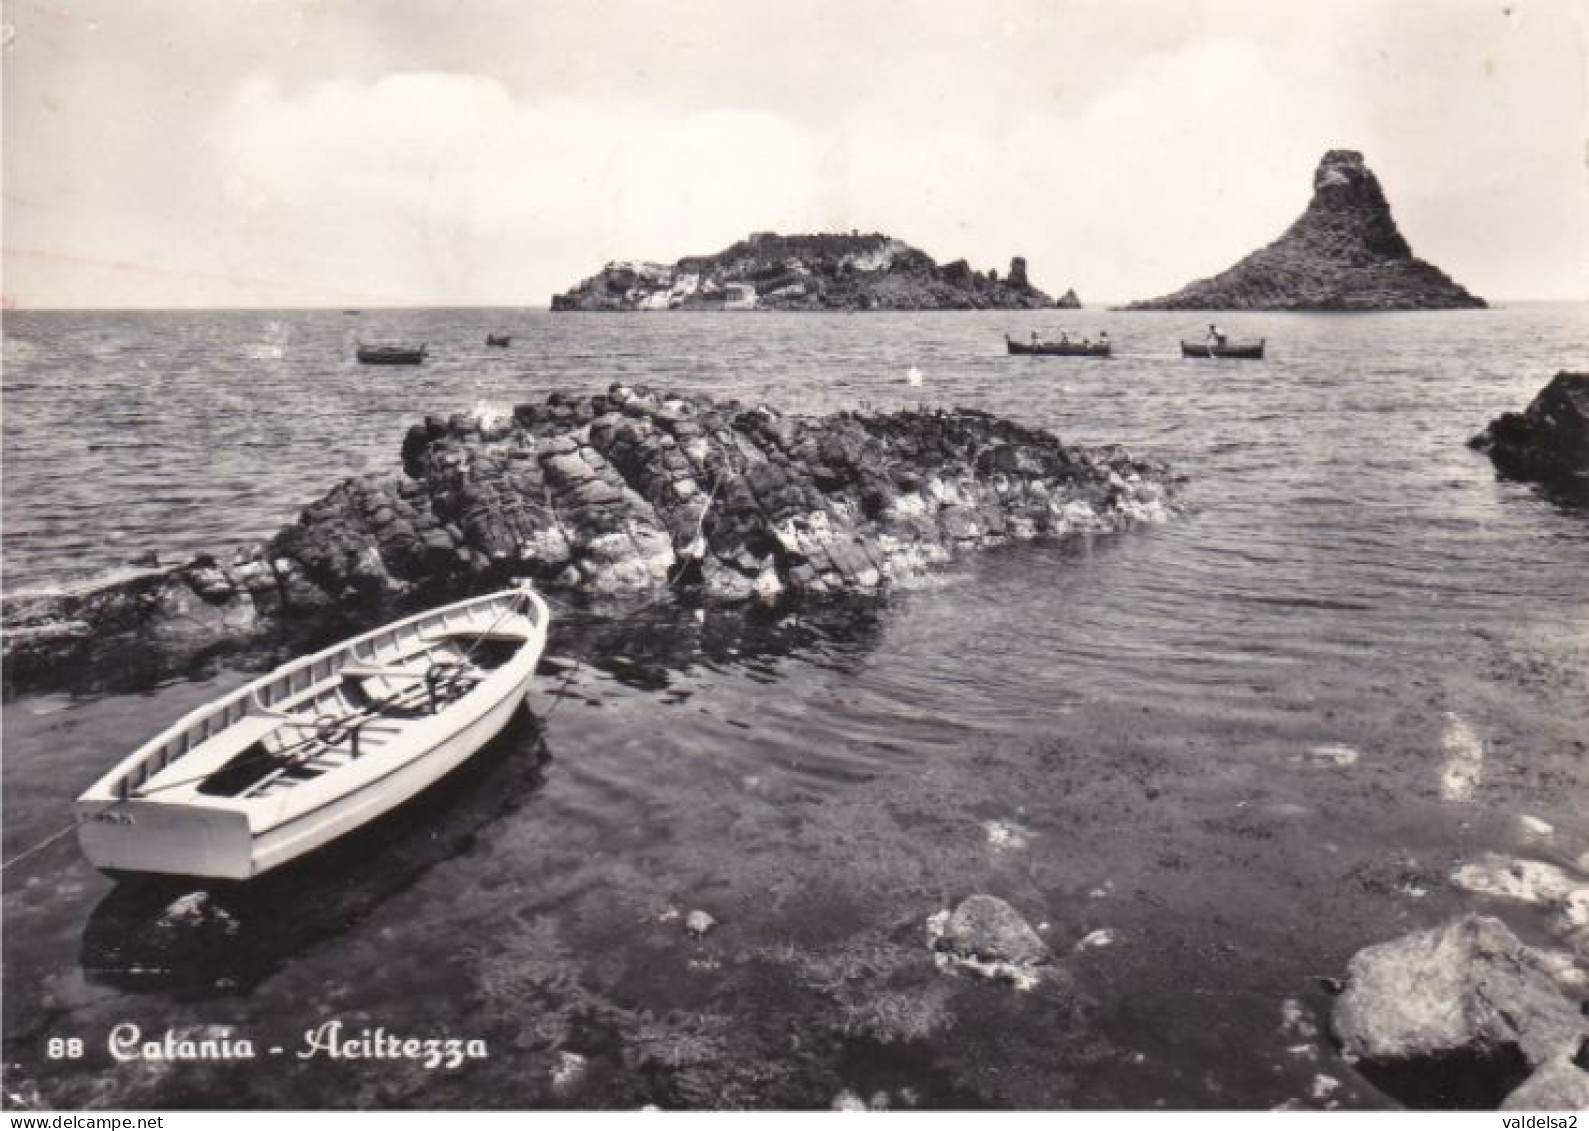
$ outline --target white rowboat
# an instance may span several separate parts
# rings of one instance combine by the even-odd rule
[[[87,858],[101,870],[242,880],[255,877],[320,847],[404,802],[461,764],[504,728],[524,699],[546,641],[548,614],[545,602],[526,585],[418,614],[289,663],[184,717],[134,752],[77,798],[78,839]]]

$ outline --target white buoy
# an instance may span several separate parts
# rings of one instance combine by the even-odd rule
[[[921,386],[923,383],[923,375],[918,367],[912,365],[907,373],[907,381],[910,386]]]

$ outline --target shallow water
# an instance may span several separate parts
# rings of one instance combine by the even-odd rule
[[[392,467],[404,427],[419,416],[626,380],[768,401],[802,411],[949,403],[986,408],[1088,443],[1121,442],[1188,475],[1188,513],[1168,526],[1107,538],[1014,546],[964,559],[921,586],[860,607],[816,608],[778,619],[663,604],[632,620],[562,614],[528,720],[421,805],[256,893],[215,892],[225,915],[183,928],[156,925],[174,891],[104,882],[63,842],[5,875],[7,1089],[57,1105],[282,1106],[826,1106],[842,1091],[895,1106],[1267,1107],[1384,1104],[1328,1050],[1322,977],[1339,977],[1352,950],[1473,907],[1497,912],[1535,941],[1560,945],[1548,912],[1462,894],[1446,882],[1458,862],[1490,849],[1570,865],[1589,847],[1589,517],[1495,473],[1464,441],[1499,411],[1521,407],[1555,370],[1589,364],[1589,312],[1578,305],[1430,315],[1228,317],[1228,331],[1270,339],[1264,364],[1185,362],[1172,353],[1196,318],[1170,314],[579,317],[500,311],[10,315],[4,374],[6,586],[15,591],[108,571],[151,549],[175,556],[267,535],[342,474]],[[20,697],[5,708],[5,858],[61,826],[71,798],[145,733],[248,676],[222,669],[132,695]],[[1036,991],[975,984],[936,971],[922,941],[926,916],[976,890],[1003,896],[1043,930],[1061,961]],[[302,1033],[325,1019],[419,1035],[481,1036],[491,1056],[453,1069],[294,1058]],[[286,1053],[231,1065],[112,1064],[105,1034],[129,1019],[146,1029],[224,1024]],[[1106,361],[1003,357],[1001,333],[1108,330],[1122,356]],[[416,370],[359,368],[348,361],[357,335],[427,339],[436,360]],[[692,941],[678,916],[698,907],[722,925]],[[49,1039],[84,1039],[84,1061],[50,1060]],[[487,328],[517,335],[507,352],[483,347]],[[1100,928],[1111,943],[1074,949]]]

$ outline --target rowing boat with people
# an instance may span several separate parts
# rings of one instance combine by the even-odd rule
[[[1249,341],[1230,341],[1218,342],[1181,340],[1182,357],[1186,358],[1263,360],[1266,338]]]
[[[1110,342],[1036,341],[1029,343],[1021,342],[1006,335],[1007,352],[1012,355],[1102,357],[1110,357],[1112,346]]]

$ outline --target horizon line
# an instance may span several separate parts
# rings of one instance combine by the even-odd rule
[[[479,303],[475,304],[435,303],[375,304],[355,307],[342,304],[179,305],[100,305],[64,306],[11,304],[0,308],[0,316],[18,313],[157,313],[186,311],[207,312],[339,312],[351,315],[372,311],[484,310],[552,312],[550,304]],[[1322,314],[1357,313],[1449,313],[1445,310],[1330,311],[1326,310],[1277,310],[1226,308],[1188,308],[1184,310],[1129,310],[1126,305],[1142,299],[1105,299],[1082,304],[1081,310],[1102,310],[1119,313]],[[740,314],[775,313],[819,314],[994,313],[1031,314],[1079,309],[1058,306],[1023,309],[1006,308],[869,310],[865,311],[782,311],[768,308],[728,312]],[[1491,310],[1507,305],[1544,303],[1563,304],[1589,304],[1589,295],[1573,297],[1500,297],[1485,300]],[[612,314],[725,313],[711,310],[626,310],[622,311],[567,311],[574,314]]]

